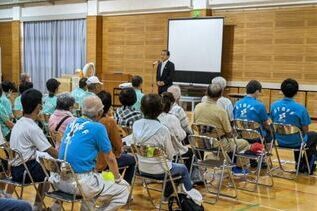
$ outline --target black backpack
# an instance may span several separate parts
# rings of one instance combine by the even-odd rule
[[[178,197],[179,197],[180,204],[179,205],[176,196],[171,196],[168,201],[168,210],[171,211],[204,211],[204,207],[202,206],[197,205],[191,198],[188,198],[186,194],[182,193],[178,193]],[[176,204],[179,208],[173,210],[173,205]]]

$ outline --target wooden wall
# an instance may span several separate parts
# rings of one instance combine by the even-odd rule
[[[167,24],[169,18],[190,17],[192,13],[188,12],[179,12],[177,13],[163,13],[155,14],[135,15],[119,16],[103,17],[103,26],[102,33],[103,31],[102,50],[102,67],[103,73],[110,73],[119,72],[142,76],[144,80],[144,85],[143,90],[146,92],[151,92],[152,86],[152,77],[155,76],[156,70],[153,70],[152,66],[152,62],[159,59],[161,50],[167,48]],[[154,93],[158,89],[154,86]]]
[[[2,71],[2,75],[4,79],[10,79],[11,77],[12,57],[12,41],[11,43],[12,37],[12,33],[11,22],[0,22],[0,41],[1,53]]]
[[[316,84],[317,80],[317,7],[307,7],[283,8],[252,10],[213,11],[213,16],[224,16],[226,26],[224,36],[223,63],[223,73],[226,78],[231,81],[247,81],[253,79],[257,79],[266,82],[280,82],[286,78],[291,77],[297,79],[300,83],[311,84]]]

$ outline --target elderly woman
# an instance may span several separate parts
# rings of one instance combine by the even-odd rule
[[[227,83],[226,79],[220,76],[218,77],[213,78],[211,83],[214,84],[219,84],[222,89],[222,95],[217,101],[217,105],[221,107],[227,111],[230,121],[233,120],[233,105],[231,101],[227,98],[223,96],[225,87],[226,87]],[[206,96],[205,95],[202,99],[202,102],[206,102],[208,97]]]
[[[63,134],[68,124],[73,121],[75,117],[73,115],[71,111],[72,108],[75,102],[75,100],[70,94],[66,93],[61,93],[63,94],[58,95],[57,100],[56,109],[52,115],[50,117],[48,122],[49,130],[52,133],[57,133]],[[59,146],[59,142],[57,139],[56,147],[58,150]]]
[[[188,120],[187,115],[184,110],[178,103],[181,96],[181,92],[180,87],[176,85],[172,85],[172,86],[168,88],[167,92],[172,93],[175,101],[174,101],[171,109],[169,113],[170,113],[176,116],[179,120],[183,129],[185,130],[186,134],[192,134],[192,131],[189,125],[189,121]]]

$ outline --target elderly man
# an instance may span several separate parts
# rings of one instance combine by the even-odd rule
[[[224,92],[224,90],[226,87],[227,83],[226,79],[220,76],[218,77],[213,78],[211,83],[214,84],[219,84],[222,89],[222,93],[220,98],[217,101],[217,105],[225,109],[227,112],[229,116],[230,121],[233,120],[233,105],[230,99],[227,98],[223,96]],[[202,99],[202,102],[206,102],[208,98],[208,96],[204,96]]]
[[[95,95],[99,93],[100,92],[102,87],[100,86],[104,84],[97,78],[99,77],[93,76],[92,76],[88,78],[86,82],[87,84],[88,92],[92,94],[91,95],[95,94]]]
[[[217,100],[221,97],[222,91],[222,87],[218,84],[210,84],[207,90],[208,97],[206,102],[200,103],[197,105],[194,111],[194,122],[198,124],[212,125],[219,129],[221,133],[229,137],[233,137],[232,129],[230,123],[227,113],[224,109],[217,105]],[[237,139],[235,144],[234,140],[229,138],[228,141],[224,139],[222,143],[225,151],[228,152],[233,152],[236,146],[238,152],[242,152],[250,149],[249,143],[245,140],[241,139]],[[241,168],[233,168],[234,174],[238,175],[242,175],[245,171]],[[219,142],[214,142],[215,147],[219,146]]]
[[[67,161],[72,167],[78,178],[80,184],[81,184],[83,191],[89,202],[81,207],[87,209],[89,205],[91,211],[95,200],[101,203],[99,210],[116,210],[127,203],[129,192],[129,185],[122,177],[119,172],[116,158],[112,151],[111,143],[104,125],[98,122],[103,115],[103,105],[100,99],[96,96],[89,96],[84,100],[82,109],[83,117],[78,118],[70,124],[68,126],[64,134],[59,151],[59,158]],[[99,153],[104,153],[104,157],[115,178],[115,182],[105,182],[100,175],[94,171],[96,167],[96,160]],[[73,183],[70,181],[66,182],[65,186],[65,181],[56,185],[65,192],[70,192],[70,190],[74,190],[78,193],[77,187],[73,187]]]
[[[178,103],[181,96],[181,92],[180,87],[176,85],[171,85],[167,90],[167,92],[172,93],[174,97],[175,102],[174,102],[172,107],[169,113],[170,113],[176,116],[179,120],[183,129],[184,129],[187,135],[192,134],[192,131],[189,125],[189,121],[188,120],[187,115],[184,110]]]

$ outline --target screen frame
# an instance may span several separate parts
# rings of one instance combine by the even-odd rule
[[[223,75],[222,74],[222,63],[223,51],[224,31],[224,25],[225,27],[224,21],[224,17],[222,16],[214,16],[212,17],[200,17],[178,18],[174,18],[168,19],[167,40],[167,49],[169,52],[169,35],[170,21],[187,20],[198,20],[205,19],[203,20],[210,19],[222,19],[223,24],[222,33],[222,42],[220,60],[220,72],[213,72],[197,71],[177,70],[174,71],[173,80],[173,82],[181,84],[196,85],[206,84],[210,84],[212,79],[215,77]],[[177,78],[181,78],[181,80],[174,80]],[[201,77],[196,77],[197,75]]]

